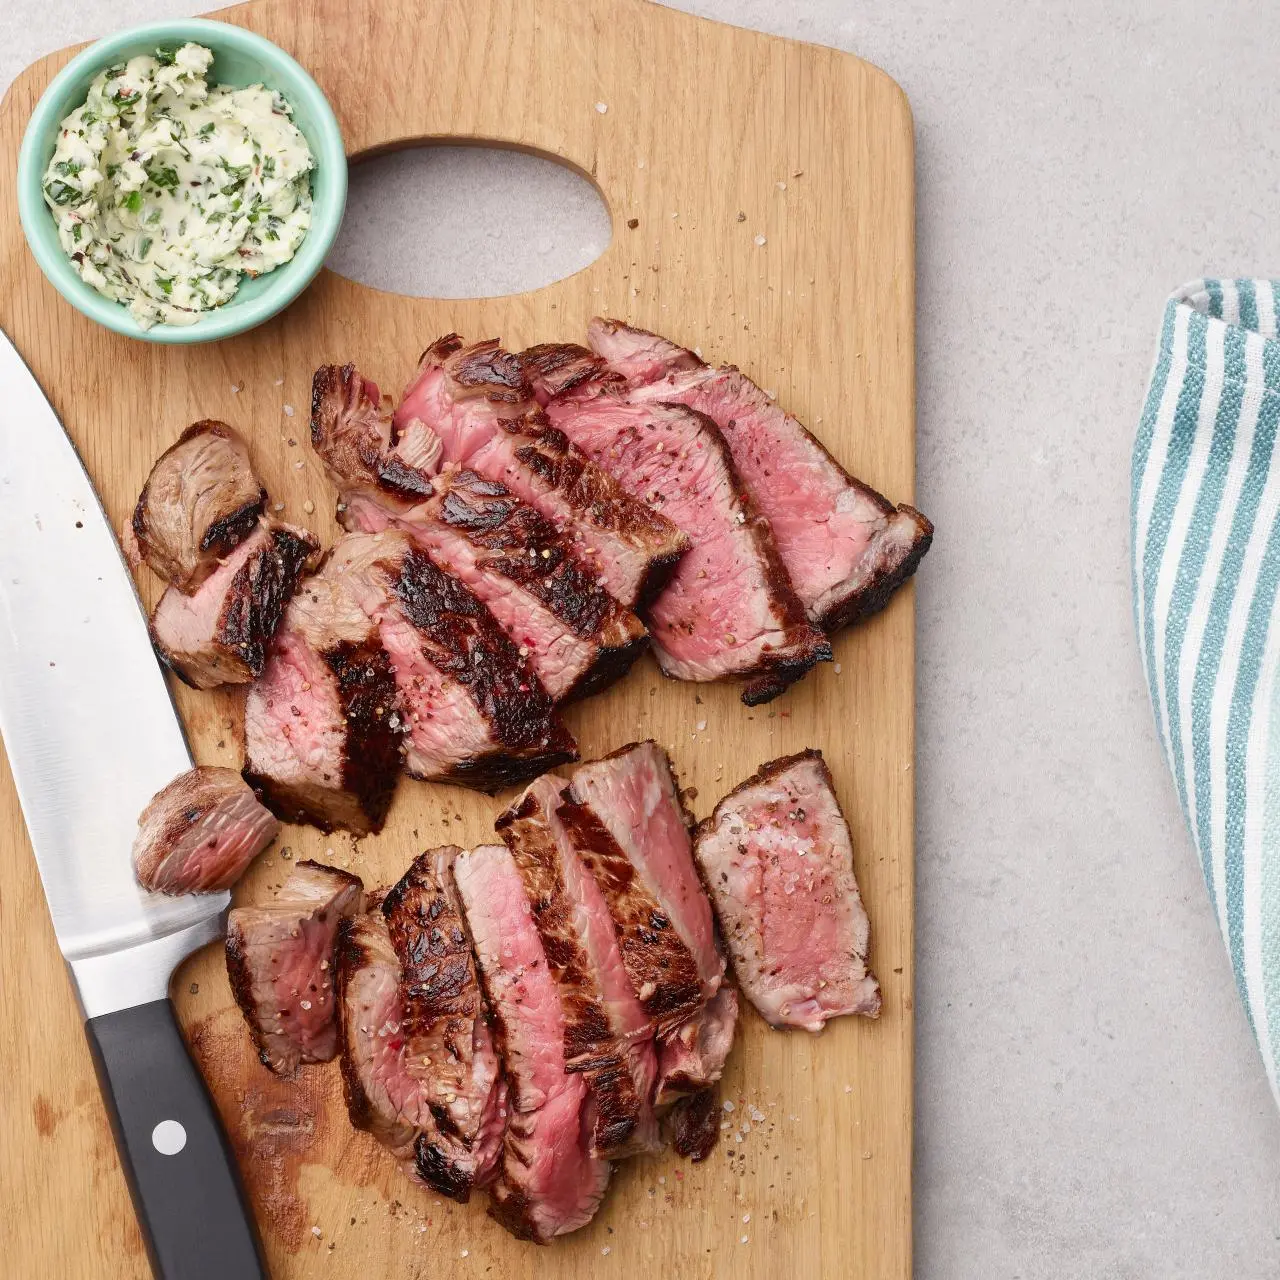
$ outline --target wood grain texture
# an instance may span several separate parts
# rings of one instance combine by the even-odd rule
[[[518,346],[541,340],[580,340],[591,314],[616,315],[738,364],[802,417],[853,471],[900,502],[913,490],[913,160],[910,112],[900,89],[880,71],[849,55],[716,25],[634,0],[258,0],[218,15],[257,30],[299,57],[334,102],[352,157],[423,141],[486,141],[553,155],[594,180],[612,212],[613,243],[592,267],[534,294],[460,302],[377,293],[326,271],[290,311],[241,339],[188,349],[151,346],[100,331],[59,299],[24,249],[12,186],[19,137],[39,92],[72,51],[49,56],[19,77],[0,111],[0,317],[78,443],[117,528],[122,524],[154,457],[193,419],[223,417],[247,434],[259,472],[286,516],[330,539],[333,495],[306,441],[310,373],[319,362],[354,360],[387,389],[401,386],[425,344],[449,329]],[[699,816],[765,759],[814,744],[824,747],[854,831],[857,871],[873,925],[873,964],[885,987],[881,1020],[843,1019],[819,1037],[772,1032],[748,1013],[726,1078],[730,1128],[705,1166],[666,1156],[626,1164],[593,1226],[547,1250],[513,1242],[474,1205],[449,1206],[407,1182],[371,1139],[347,1126],[336,1067],[306,1070],[298,1084],[277,1083],[255,1062],[216,948],[194,957],[174,978],[175,1000],[242,1158],[276,1276],[425,1277],[450,1264],[464,1275],[837,1276],[890,1280],[910,1276],[912,1043],[913,603],[909,587],[873,622],[836,639],[836,659],[771,706],[747,711],[732,688],[669,684],[647,658],[623,684],[568,714],[587,757],[649,734],[670,748]],[[0,1213],[7,1225],[6,1270],[15,1275],[142,1278],[147,1268],[9,777],[0,764],[0,1072],[8,1091],[0,1122]],[[497,804],[459,789],[404,782],[383,835],[358,842],[289,828],[237,891],[241,900],[263,899],[288,871],[282,849],[356,869],[370,886],[393,880],[424,846],[488,839]],[[241,695],[177,692],[199,761],[238,765]]]

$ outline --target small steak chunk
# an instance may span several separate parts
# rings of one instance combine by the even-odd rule
[[[579,558],[616,600],[628,609],[656,594],[690,543],[670,521],[636,500],[547,422],[520,367],[519,358],[500,349],[496,340],[467,346],[454,334],[428,347],[393,419],[398,432],[427,429],[440,441],[442,459],[505,485],[511,492],[546,516],[559,532],[571,537]]]
[[[482,603],[460,582],[446,573],[404,533],[391,530],[376,535],[348,534],[335,545],[321,575],[350,589],[378,630],[390,660],[399,694],[400,715],[407,727],[405,767],[413,777],[449,781],[490,791],[516,783],[577,757],[576,745],[554,711],[553,704],[529,664]]]
[[[280,824],[256,799],[251,789],[233,769],[199,766],[180,775],[154,796],[141,815],[132,853],[138,883],[149,890],[170,894],[220,891],[231,887],[256,855],[276,837]]]
[[[320,549],[317,541],[308,531],[281,524],[260,524],[190,596],[171,587],[166,590],[151,619],[152,640],[161,659],[185,682],[200,689],[249,682],[263,672],[268,644],[274,634],[305,567]]]
[[[711,999],[694,1015],[663,1039],[659,1049],[658,1076],[655,1105],[661,1109],[682,1098],[698,1093],[719,1081],[734,1040],[739,1010],[736,989],[726,980]]]
[[[406,532],[439,566],[462,582],[486,606],[514,643],[527,654],[536,674],[554,700],[582,697],[600,690],[623,676],[648,645],[648,635],[640,618],[613,599],[577,559],[571,540],[503,485],[466,470],[448,469],[436,478],[437,495],[402,517],[361,495],[346,495],[342,519],[347,528],[374,533],[391,526]]]
[[[496,1173],[506,1115],[506,1090],[451,870],[460,850],[448,845],[422,854],[388,893],[380,908],[400,965],[398,1030],[391,1035],[404,1041],[399,1070],[413,1085],[401,1108],[401,1116],[414,1124],[412,1171],[426,1186],[463,1203],[473,1187],[485,1184]]]
[[[159,576],[183,592],[192,593],[256,527],[268,496],[252,472],[244,440],[227,424],[207,419],[191,425],[155,463],[138,500],[130,525],[140,554]]]
[[[655,1068],[651,1023],[633,992],[620,956],[615,930],[603,897],[555,815],[564,780],[547,775],[536,780],[495,823],[518,869],[560,998],[564,1020],[566,1070],[584,1074],[591,1092],[588,1102],[592,1155],[613,1160],[643,1150],[655,1150],[660,1140],[652,1108]]]
[[[708,1088],[678,1103],[669,1114],[665,1126],[670,1135],[672,1146],[677,1153],[695,1163],[705,1160],[718,1143],[722,1112],[716,1089]]]
[[[866,965],[870,929],[854,875],[851,837],[821,751],[809,750],[769,763],[723,799],[697,830],[696,857],[711,894],[736,974],[744,992],[769,1024],[820,1031],[828,1019],[845,1014],[878,1015],[881,1003],[879,984]]]
[[[589,324],[588,343],[631,387],[635,400],[682,403],[709,416],[724,434],[739,473],[757,508],[770,522],[782,560],[811,621],[830,632],[883,608],[895,589],[914,572],[932,542],[933,525],[913,507],[893,504],[848,473],[815,437],[735,367],[712,369],[693,353],[662,338],[615,321],[596,318]]]
[[[750,706],[774,698],[819,661],[831,659],[830,640],[808,621],[777,550],[771,530],[742,485],[722,434],[708,417],[679,404],[631,403],[603,389],[590,395],[586,383],[578,396],[550,402],[548,416],[597,464],[614,475],[629,493],[660,510],[690,537],[692,548],[676,567],[670,583],[646,610],[663,673],[682,680],[704,681],[733,678],[747,682],[742,700]]]
[[[421,446],[435,443],[428,434],[416,433],[412,439],[401,441],[394,436],[390,413],[383,410],[377,384],[361,376],[352,364],[321,366],[313,376],[311,442],[343,495],[361,495],[399,512],[409,509],[432,494],[431,476],[439,463],[429,450],[423,454]]]
[[[616,926],[622,958],[639,1001],[664,1037],[700,1009],[721,985],[724,963],[717,949],[711,910],[695,870],[687,824],[667,755],[655,742],[649,741],[629,745],[576,769],[556,814],[603,893]]]
[[[544,1242],[585,1225],[597,1210],[610,1176],[611,1164],[590,1155],[584,1121],[587,1086],[582,1074],[566,1071],[566,1018],[518,868],[507,847],[484,845],[458,857],[454,874],[474,943],[483,983],[496,1023],[511,1090],[511,1114],[504,1137],[501,1171],[491,1191],[490,1213],[518,1238]]]
[[[330,1062],[338,1051],[334,978],[336,938],[341,919],[363,910],[363,885],[359,878],[329,866],[308,860],[298,864],[275,898],[263,906],[233,908],[227,919],[226,960],[232,991],[245,1017],[264,1065],[278,1075],[292,1075],[300,1063]]]
[[[361,835],[381,829],[400,769],[402,731],[396,709],[397,691],[392,667],[374,626],[340,582],[318,574],[301,584],[270,647],[263,675],[250,687],[245,710],[245,777],[259,792],[273,812],[286,821],[311,823],[326,831],[341,827]]]

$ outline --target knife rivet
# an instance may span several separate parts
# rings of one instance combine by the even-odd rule
[[[176,1120],[168,1119],[157,1124],[152,1132],[151,1138],[153,1146],[160,1154],[167,1156],[176,1155],[184,1149],[187,1139],[187,1134],[183,1125]]]

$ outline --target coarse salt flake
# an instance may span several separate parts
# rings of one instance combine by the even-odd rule
[[[283,411],[286,417],[293,417],[295,413],[294,405],[287,403],[283,405]]]
[[[732,1113],[735,1109],[735,1105],[732,1100],[726,1099],[722,1105],[722,1109],[727,1113]]]
[[[763,234],[759,234],[754,237],[754,242],[757,247],[763,247],[767,242],[766,238]]]
[[[322,1232],[318,1225],[314,1225],[311,1229],[313,1236],[317,1238],[321,1238]]]
[[[304,511],[308,514],[313,514],[315,510],[315,503],[309,499],[304,502],[303,507]]]
[[[696,729],[700,732],[705,730],[707,727],[707,720],[699,720],[696,725]]]
[[[603,102],[597,102],[595,105],[595,110],[600,114],[606,114],[608,110],[608,105]]]

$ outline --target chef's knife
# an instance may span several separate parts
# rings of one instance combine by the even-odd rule
[[[228,894],[167,897],[144,892],[134,879],[130,852],[138,815],[156,791],[193,765],[184,734],[148,636],[146,621],[112,530],[74,447],[29,370],[6,337],[0,332],[0,726],[56,934],[84,1013],[86,1030],[154,1270],[164,1280],[252,1280],[267,1274],[233,1158],[205,1085],[186,1050],[167,994],[171,973],[184,956],[221,935]]]

